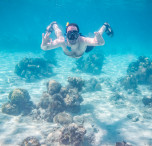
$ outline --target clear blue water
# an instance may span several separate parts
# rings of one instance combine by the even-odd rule
[[[39,102],[43,91],[46,91],[46,82],[52,79],[60,82],[63,86],[67,84],[67,79],[69,76],[80,77],[87,80],[93,77],[99,80],[102,78],[110,78],[112,85],[116,86],[117,84],[116,80],[121,77],[125,76],[127,68],[130,62],[135,61],[139,55],[143,55],[152,56],[152,0],[119,0],[115,1],[109,0],[76,0],[36,0],[0,0],[0,77],[0,107],[8,101],[8,96],[9,92],[16,88],[23,88],[27,89],[31,97],[31,100],[35,103]],[[82,107],[82,112],[81,116],[86,119],[84,126],[89,132],[93,123],[98,132],[95,132],[95,141],[94,146],[105,145],[111,146],[115,145],[116,141],[121,141],[125,140],[135,146],[150,146],[152,143],[152,139],[151,108],[144,107],[143,103],[141,101],[144,96],[151,97],[151,91],[148,86],[139,85],[140,94],[133,93],[129,94],[124,90],[120,91],[125,97],[124,103],[115,103],[111,101],[111,97],[114,93],[110,90],[108,84],[101,83],[102,91],[100,91],[89,93],[81,93],[84,100],[81,105]],[[58,67],[54,67],[55,76],[43,79],[37,82],[28,83],[17,76],[14,72],[15,65],[22,59],[25,57],[42,57],[44,52],[40,48],[42,33],[45,32],[45,28],[53,21],[56,21],[63,32],[65,31],[66,25],[67,22],[79,24],[80,32],[86,36],[93,37],[95,31],[97,31],[102,26],[104,22],[109,22],[114,31],[114,38],[109,38],[105,33],[103,36],[105,40],[105,45],[93,51],[99,53],[101,48],[105,55],[105,59],[101,74],[92,76],[91,74],[71,72],[71,68],[75,65],[75,59],[69,57],[63,54],[61,48],[56,49],[56,59],[58,63]],[[13,145],[15,146],[28,136],[35,136],[43,143],[45,140],[49,130],[51,131],[54,126],[52,123],[37,121],[33,121],[30,117],[12,116],[4,114],[0,111],[0,145],[4,146]],[[137,113],[141,116],[138,122],[133,122],[125,117],[131,113]]]
[[[74,22],[78,24],[81,32],[85,35],[90,36],[101,27],[104,22],[109,22],[113,28],[115,33],[115,36],[112,40],[105,36],[106,42],[106,49],[110,52],[114,52],[115,50],[128,52],[132,51],[136,53],[136,52],[140,52],[144,53],[151,52],[152,48],[151,39],[152,41],[152,28],[151,30],[152,22],[152,2],[149,0],[131,0],[133,1],[121,0],[114,1],[108,0],[95,0],[97,1],[89,0],[80,1],[62,0],[48,0],[40,1],[42,0],[35,1],[29,0],[25,1],[15,0],[0,0],[0,16],[1,20],[0,27],[1,28],[0,35],[0,49],[7,50],[15,50],[19,51],[26,50],[34,50],[40,51],[41,36],[42,32],[44,32],[46,27],[49,23],[53,21],[57,21],[63,31],[65,30],[65,26],[67,22]]]

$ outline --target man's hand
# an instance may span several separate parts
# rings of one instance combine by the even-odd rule
[[[45,46],[49,43],[50,43],[51,39],[50,40],[49,36],[51,33],[50,32],[46,32],[46,34],[42,33],[42,45]]]
[[[94,32],[94,33],[96,37],[97,41],[100,41],[102,38],[101,34],[98,32]]]
[[[55,21],[54,21],[46,28],[46,32],[52,32],[53,30],[53,25],[58,23]]]
[[[97,41],[98,45],[104,45],[105,42],[104,41],[100,33],[101,32],[94,32],[96,41]]]

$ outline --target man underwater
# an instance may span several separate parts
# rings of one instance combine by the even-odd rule
[[[41,46],[42,50],[49,50],[61,47],[66,55],[75,58],[79,58],[86,52],[88,52],[92,50],[94,46],[102,46],[106,43],[105,42],[102,36],[105,31],[109,36],[113,36],[113,32],[112,29],[108,23],[104,23],[102,27],[100,28],[98,32],[94,32],[95,35],[94,38],[85,37],[80,34],[78,25],[74,23],[69,24],[69,22],[66,26],[66,40],[64,37],[56,22],[53,22],[47,27],[45,35],[43,32],[42,37],[42,42]],[[53,40],[49,37],[53,30],[55,31],[55,36],[56,34],[57,39]]]

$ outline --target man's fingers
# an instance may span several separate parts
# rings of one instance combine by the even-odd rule
[[[42,40],[44,37],[44,33],[42,33]]]
[[[47,27],[46,29],[47,31],[51,28],[52,24],[51,22]]]
[[[50,28],[50,25],[46,28],[47,32]]]
[[[43,34],[45,33],[42,33],[42,41],[46,41],[49,40],[49,35],[52,33],[50,33],[46,32],[48,33]]]
[[[46,34],[47,38],[51,33],[49,32],[47,32]]]
[[[48,37],[47,32],[45,35],[43,32],[43,38],[46,39]]]
[[[45,37],[43,32],[42,34],[42,41],[43,41]]]

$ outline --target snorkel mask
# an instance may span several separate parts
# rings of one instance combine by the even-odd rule
[[[66,28],[66,35],[69,40],[77,40],[80,34],[79,33],[79,28],[77,24],[73,23],[68,24],[70,23],[68,22],[67,21]],[[67,32],[67,30],[69,26],[74,26],[78,29],[76,30],[72,30]]]
[[[68,31],[66,35],[69,40],[77,40],[77,39],[79,36],[79,32],[75,30],[73,31]]]

